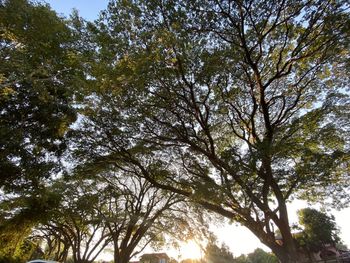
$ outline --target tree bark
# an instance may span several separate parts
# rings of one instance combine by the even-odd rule
[[[280,245],[275,242],[274,244],[267,244],[264,242],[272,251],[277,257],[281,263],[298,263],[302,262],[302,260],[299,253],[294,240],[293,239],[292,242],[288,242],[283,243]]]

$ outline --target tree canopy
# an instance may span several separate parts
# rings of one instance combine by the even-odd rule
[[[0,201],[0,242],[13,251],[23,239],[11,244],[8,240],[16,222],[20,222],[23,233],[29,233],[38,222],[51,222],[51,227],[63,224],[84,226],[86,231],[66,235],[70,248],[77,246],[76,261],[90,260],[87,252],[80,258],[81,249],[72,238],[89,240],[93,227],[108,231],[113,242],[117,261],[127,262],[135,249],[134,242],[145,236],[136,234],[151,228],[150,221],[157,221],[156,212],[147,210],[146,199],[160,208],[167,197],[171,196],[188,201],[245,226],[276,254],[280,261],[290,263],[299,261],[295,239],[291,230],[287,207],[289,201],[295,198],[329,202],[340,207],[348,203],[350,155],[349,89],[348,85],[350,30],[349,6],[346,0],[285,0],[281,1],[241,0],[237,1],[197,0],[112,0],[96,22],[86,23],[75,13],[69,20],[58,17],[48,6],[24,0],[2,0],[0,4],[0,191],[5,194]],[[92,192],[79,191],[78,182],[94,185]],[[67,188],[59,194],[49,190],[65,181]],[[307,221],[313,216],[305,209],[302,219],[308,232]],[[281,233],[282,242],[276,242],[275,229]],[[332,221],[324,217],[332,234]],[[56,219],[48,217],[55,214],[52,209],[57,209]],[[120,204],[128,213],[118,213],[121,209]],[[65,166],[59,161],[63,153]],[[109,219],[101,226],[102,218]],[[91,218],[100,218],[99,223]]]
[[[81,146],[93,162],[109,164],[123,162],[137,171],[156,186],[185,196],[212,211],[239,222],[250,230],[284,262],[298,262],[295,243],[289,224],[287,204],[291,198],[336,197],[343,197],[349,176],[349,108],[347,86],[342,77],[346,75],[347,69],[349,30],[349,18],[345,1],[291,1],[257,1],[112,1],[92,30],[98,49],[98,65],[91,72],[96,84],[86,108],[86,126],[90,132]],[[280,230],[284,244],[277,244],[272,226]]]
[[[83,76],[78,58],[78,52],[74,45],[75,37],[72,33],[67,22],[60,17],[46,5],[23,0],[6,0],[0,2],[0,152],[0,229],[1,235],[0,240],[2,252],[10,256],[15,255],[14,251],[21,246],[23,240],[40,216],[45,215],[48,207],[54,202],[45,189],[46,185],[51,181],[51,177],[60,171],[58,158],[66,149],[65,135],[68,128],[76,119],[76,114],[71,104],[77,84]]]
[[[77,52],[74,48],[74,38],[66,22],[47,6],[22,0],[8,0],[0,2],[0,24],[1,28],[0,55],[0,70],[1,144],[1,163],[0,186],[6,187],[2,190],[21,191],[25,189],[32,191],[40,185],[43,178],[47,178],[57,169],[54,160],[58,154],[62,154],[65,148],[64,136],[70,124],[75,121],[75,110],[71,107],[72,95],[77,87],[76,83],[81,80],[80,67],[77,58]]]

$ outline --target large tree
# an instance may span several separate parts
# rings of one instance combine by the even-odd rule
[[[117,179],[118,184],[116,189],[111,188],[104,193],[104,198],[105,208],[109,211],[104,213],[105,223],[109,231],[112,240],[114,256],[114,262],[119,263],[125,263],[129,262],[131,258],[137,255],[144,250],[146,246],[160,242],[162,243],[165,234],[169,232],[173,223],[181,221],[176,219],[174,211],[180,208],[176,205],[183,200],[174,194],[166,194],[160,189],[156,189],[148,182],[140,177],[130,176]]]
[[[99,196],[99,200],[95,208],[101,216],[101,220],[108,230],[111,245],[114,255],[114,261],[120,263],[125,263],[129,262],[131,258],[139,254],[147,247],[151,246],[158,248],[163,246],[170,242],[174,242],[198,237],[205,238],[208,233],[208,227],[206,219],[203,215],[198,217],[194,210],[199,208],[185,203],[183,196],[155,187],[149,182],[132,166],[128,166],[121,162],[116,162],[108,156],[97,156],[92,162],[83,164],[77,167],[76,171],[86,180],[90,180],[94,182],[96,190]]]
[[[38,221],[39,217],[45,214],[52,200],[46,196],[45,185],[49,182],[52,175],[57,174],[60,168],[58,159],[65,149],[65,134],[70,124],[75,121],[76,115],[71,103],[77,84],[82,78],[81,64],[78,58],[80,50],[76,42],[78,35],[73,33],[67,22],[53,11],[46,5],[24,0],[1,0],[0,5],[0,217],[1,247],[9,256],[14,255],[15,243],[20,247],[21,243],[7,237],[18,237],[23,241],[25,236]]]
[[[67,237],[62,233],[64,231],[58,231],[54,227],[47,225],[36,226],[36,227],[33,233],[31,234],[30,239],[38,243],[42,250],[42,254],[41,258],[47,258],[59,261],[66,261],[68,256],[69,250],[71,245]]]
[[[160,246],[164,245],[164,235],[171,235],[176,231],[181,231],[176,236],[184,238],[187,232],[193,230],[194,226],[190,224],[191,220],[188,208],[183,201],[183,197],[173,193],[167,193],[161,189],[153,187],[151,183],[129,171],[114,171],[102,169],[90,165],[84,167],[73,177],[58,181],[52,186],[51,191],[60,193],[60,204],[50,211],[50,216],[37,227],[32,235],[33,239],[43,241],[42,245],[47,245],[46,257],[64,261],[70,251],[74,262],[81,263],[93,262],[102,251],[108,248],[112,250],[115,262],[126,263],[133,257],[141,252],[149,245]]]
[[[156,186],[186,196],[210,210],[237,221],[248,228],[284,262],[298,262],[296,244],[290,228],[287,206],[288,201],[296,197],[307,197],[308,192],[320,197],[334,193],[342,194],[349,176],[349,106],[345,83],[342,78],[348,53],[346,48],[349,38],[349,20],[346,1],[178,1],[112,1],[92,31],[98,43],[98,63],[92,68],[91,75],[96,84],[85,109],[86,123],[96,135],[87,134],[83,146],[92,157],[103,156],[106,162],[125,162]],[[280,230],[283,242],[276,242],[274,230]],[[339,59],[336,54],[344,54]]]
[[[64,136],[70,124],[76,120],[75,111],[71,104],[74,93],[78,86],[77,82],[81,80],[83,76],[78,58],[79,52],[75,43],[77,39],[66,21],[60,17],[46,5],[35,3],[25,0],[5,0],[0,2],[0,25],[1,29],[0,52],[0,141],[0,185],[6,192],[19,192],[32,191],[39,188],[45,178],[49,178],[51,174],[57,172],[57,166],[55,160],[65,149],[65,143]]]

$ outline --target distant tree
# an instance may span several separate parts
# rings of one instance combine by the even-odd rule
[[[271,253],[265,251],[259,248],[258,248],[253,251],[255,252],[250,253],[247,255],[242,254],[241,256],[235,258],[234,261],[236,263],[278,263],[279,261],[277,257]]]
[[[279,261],[277,257],[271,253],[265,251],[259,248],[258,248],[254,250],[254,252],[248,254],[247,257],[247,263],[278,263]]]
[[[168,262],[170,262],[172,261],[166,253],[152,253],[148,254],[143,254],[140,258],[140,262],[143,263],[159,263],[163,261],[164,260]]]
[[[163,190],[155,188],[147,181],[141,178],[127,174],[117,178],[113,174],[108,180],[110,185],[103,190],[102,201],[104,204],[100,212],[104,219],[104,222],[109,231],[113,246],[114,256],[114,262],[119,263],[128,263],[132,257],[143,251],[145,247],[153,243],[162,242],[165,233],[169,233],[172,225],[177,222],[180,223],[173,214],[173,211],[180,209],[177,204],[183,200],[174,194],[165,193]]]
[[[200,263],[204,262],[200,259],[195,259],[187,258],[189,259],[184,259],[179,262],[181,263]]]
[[[239,255],[241,256],[235,258],[235,263],[247,263],[248,261],[247,260],[247,256],[243,254]]]
[[[335,245],[340,242],[339,231],[335,222],[335,219],[333,215],[329,215],[316,209],[310,208],[305,208],[298,211],[299,223],[301,227],[302,231],[296,234],[296,238],[297,242],[301,247],[310,252],[316,252],[320,250],[327,245]]]
[[[229,249],[225,244],[222,244],[220,248],[216,243],[214,239],[212,241],[208,243],[205,249],[204,260],[207,263],[235,263],[233,255]]]
[[[177,236],[185,238],[190,230],[189,223],[191,219],[186,206],[183,202],[183,198],[173,193],[168,193],[163,190],[154,187],[146,180],[127,171],[107,172],[97,169],[97,175],[92,170],[92,166],[79,170],[72,178],[58,181],[52,186],[51,191],[59,192],[61,197],[60,204],[51,211],[50,216],[37,227],[32,237],[43,241],[45,256],[56,260],[65,261],[70,250],[74,262],[79,263],[93,262],[100,253],[107,247],[113,247],[114,262],[127,263],[133,257],[141,252],[147,245],[162,245],[164,235],[171,235],[177,232]]]
[[[36,227],[34,231],[29,238],[38,242],[43,249],[41,258],[47,258],[56,260],[60,262],[63,262],[67,260],[70,247],[70,243],[66,236],[61,232],[63,231],[58,231],[52,227],[48,225],[41,225]],[[38,258],[37,256],[32,258]]]
[[[84,180],[78,181],[69,180],[67,181],[58,181],[52,186],[51,191],[59,192],[61,196],[60,204],[52,209],[47,220],[42,222],[37,228],[35,232],[35,238],[40,238],[44,241],[43,245],[47,245],[49,249],[45,252],[47,257],[65,261],[68,255],[69,250],[75,263],[92,263],[98,256],[108,245],[111,240],[108,229],[101,213],[101,209],[105,204],[101,202],[100,195],[96,182]]]

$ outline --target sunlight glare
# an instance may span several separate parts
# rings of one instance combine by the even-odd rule
[[[182,259],[200,259],[202,256],[201,248],[200,247],[195,241],[191,240],[190,240],[180,246],[180,255]]]

